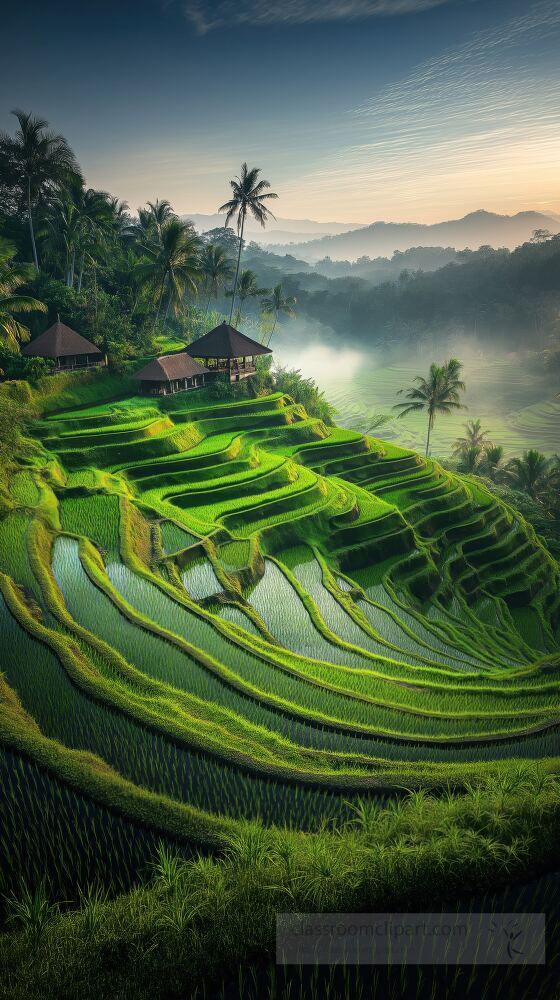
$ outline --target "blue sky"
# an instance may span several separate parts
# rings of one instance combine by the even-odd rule
[[[125,0],[80,4],[52,0],[48,5],[32,0],[1,16],[9,44],[0,68],[0,127],[12,129],[11,108],[19,106],[45,116],[72,144],[90,184],[111,190],[135,208],[149,198],[168,197],[178,211],[214,211],[228,196],[228,182],[244,159],[261,167],[281,197],[277,212],[283,216],[361,222],[377,219],[435,221],[481,207],[511,213],[526,208],[560,211],[560,74],[557,55],[560,38],[560,4],[555,0],[213,0]]]

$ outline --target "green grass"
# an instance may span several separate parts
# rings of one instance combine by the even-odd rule
[[[345,971],[341,991],[332,988],[336,973],[327,971],[295,994],[292,982],[279,994],[276,977],[264,978],[261,964],[274,950],[277,911],[285,911],[287,898],[294,912],[389,912],[449,908],[449,897],[485,890],[491,880],[503,881],[557,862],[558,788],[528,771],[520,771],[512,785],[498,779],[470,795],[440,799],[414,796],[380,809],[361,808],[339,834],[326,831],[314,838],[267,834],[254,823],[229,836],[227,848],[221,858],[185,858],[163,845],[152,857],[152,867],[139,888],[113,902],[102,902],[96,922],[86,913],[91,901],[68,913],[51,912],[32,952],[25,930],[0,938],[0,965],[10,971],[10,995],[14,1000],[68,996],[77,983],[85,1000],[101,995],[175,997],[187,994],[219,995],[219,983],[237,984],[235,998],[314,996],[334,997],[359,995],[377,972],[358,978]],[[555,969],[500,967],[496,970],[469,969],[469,991],[483,996],[485,988],[525,996],[553,996],[555,987]],[[391,992],[382,984],[383,995],[396,1000],[408,984],[420,996],[431,973],[396,968],[391,975]],[[441,994],[431,985],[432,995],[458,995],[463,980],[452,970],[443,971]],[[538,893],[519,896],[518,909],[541,911],[550,899]],[[246,965],[257,958],[261,967],[252,982]],[[491,912],[500,912],[499,896],[486,904]],[[465,909],[485,910],[466,899]],[[532,820],[539,816],[539,835]]]

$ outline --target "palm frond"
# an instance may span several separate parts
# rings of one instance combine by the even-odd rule
[[[395,404],[392,408],[395,410],[401,410],[401,412],[397,414],[397,418],[405,416],[411,412],[420,411],[425,409],[424,403],[403,403],[401,404]]]
[[[0,311],[12,312],[13,311],[26,313],[34,311],[48,312],[47,306],[42,302],[32,297],[26,296],[9,296],[5,297],[0,297]]]

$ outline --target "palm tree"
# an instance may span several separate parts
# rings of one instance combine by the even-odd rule
[[[503,469],[504,448],[500,445],[488,445],[485,449],[481,467],[482,472],[494,481],[502,477]]]
[[[35,267],[39,271],[39,264],[33,220],[33,209],[38,197],[50,188],[59,188],[67,185],[80,176],[79,168],[73,153],[66,140],[61,136],[49,131],[47,121],[17,109],[12,112],[20,123],[14,139],[4,133],[0,137],[0,143],[7,151],[13,162],[19,184],[26,203],[30,236]]]
[[[11,351],[19,351],[19,344],[29,340],[29,330],[12,314],[16,312],[27,313],[33,311],[47,312],[47,305],[33,297],[15,294],[18,288],[29,281],[34,272],[33,265],[12,263],[15,255],[15,247],[7,241],[0,239],[0,338]]]
[[[243,162],[240,176],[230,181],[233,194],[232,199],[220,207],[219,211],[227,212],[225,223],[226,229],[233,217],[237,214],[237,231],[239,239],[239,245],[229,321],[231,323],[236,295],[239,273],[241,252],[243,244],[243,236],[246,217],[248,212],[260,223],[263,229],[270,217],[275,218],[264,202],[269,199],[276,199],[278,194],[268,191],[270,184],[267,180],[258,180],[260,168],[248,169],[247,164]]]
[[[176,217],[172,217],[162,225],[159,244],[149,244],[143,247],[145,253],[149,260],[139,265],[137,271],[140,281],[152,294],[157,305],[155,320],[159,318],[166,291],[168,296],[166,313],[171,305],[177,312],[186,291],[196,293],[200,276],[200,239],[193,233],[192,229]]]
[[[162,200],[156,199],[155,203],[148,201],[146,211],[149,218],[154,225],[160,236],[162,228],[166,222],[173,218],[177,218],[173,210],[169,201],[165,199]]]
[[[123,233],[130,220],[128,215],[129,207],[127,202],[109,194],[107,195],[108,203],[110,207],[112,215],[112,225],[119,233]]]
[[[106,192],[89,188],[80,190],[77,202],[81,222],[80,245],[80,256],[77,289],[80,293],[82,286],[86,255],[92,259],[91,254],[96,247],[103,247],[107,238],[114,228],[125,208]]]
[[[178,218],[172,209],[169,201],[156,199],[155,203],[147,201],[146,207],[138,209],[137,217],[124,231],[125,236],[134,239],[139,249],[142,250],[146,244],[160,243],[162,228],[170,220]]]
[[[482,428],[482,424],[480,419],[468,421],[464,424],[465,432],[465,436],[457,439],[454,444],[452,453],[454,457],[461,456],[467,452],[470,448],[479,448],[481,452],[485,451],[491,446],[491,442],[488,438],[490,431]]]
[[[454,410],[465,408],[460,402],[460,392],[465,392],[465,383],[459,378],[463,365],[459,360],[452,358],[441,367],[432,362],[427,379],[418,375],[414,380],[415,385],[409,388],[406,392],[407,402],[394,405],[393,409],[399,410],[398,417],[401,418],[412,412],[426,410],[428,414],[428,427],[426,443],[426,456],[428,456],[431,433],[437,413],[448,414]],[[398,396],[405,390],[399,390]]]
[[[64,279],[67,287],[73,287],[75,266],[75,259],[82,229],[80,215],[76,202],[67,194],[55,202],[53,206],[53,214],[49,221],[49,233],[46,244],[46,250],[60,260],[60,255],[64,255]]]
[[[270,296],[262,300],[262,306],[265,313],[274,316],[274,323],[265,345],[268,346],[275,331],[279,315],[283,314],[291,318],[295,316],[295,312],[294,308],[296,301],[294,296],[284,297],[281,282],[272,289]]]
[[[251,298],[257,298],[266,294],[268,290],[259,287],[256,274],[251,269],[245,269],[238,275],[237,292],[237,296],[239,303],[236,315],[236,325],[240,325],[244,303]],[[235,285],[233,289],[226,294],[233,300],[236,294]]]
[[[79,269],[77,290],[81,292],[86,253],[102,242],[103,237],[109,234],[114,223],[114,203],[107,193],[89,188],[85,190],[82,185],[73,187],[54,203],[52,216],[49,222],[50,234],[47,245],[56,252],[61,249],[65,257],[65,280],[68,287],[73,287],[76,268],[76,259],[79,254]]]
[[[508,464],[505,470],[514,488],[526,493],[535,500],[540,500],[552,489],[558,485],[560,479],[559,472],[555,459],[547,457],[534,448],[524,452],[522,458],[513,458]]]
[[[475,473],[479,468],[483,460],[484,452],[482,445],[473,444],[466,447],[461,451],[461,455],[458,464],[458,471],[465,473]]]
[[[206,314],[208,311],[211,298],[217,298],[221,287],[225,285],[233,275],[233,262],[222,245],[214,243],[205,245],[201,257],[201,272],[208,290],[208,298],[206,306]]]
[[[143,208],[139,208],[137,218],[131,224],[130,228],[126,231],[126,236],[133,237],[140,249],[150,241],[153,235],[154,225],[153,217],[149,209]]]

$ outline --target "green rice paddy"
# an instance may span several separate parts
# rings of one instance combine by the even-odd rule
[[[108,881],[124,887],[136,878],[161,838],[185,852],[218,843],[225,830],[250,817],[270,826],[313,831],[349,818],[354,796],[383,797],[410,788],[456,787],[519,759],[544,760],[555,769],[560,747],[560,568],[528,525],[480,487],[419,456],[415,430],[406,449],[310,418],[302,408],[280,394],[231,404],[201,404],[193,392],[158,404],[134,397],[97,405],[89,393],[87,408],[67,409],[37,422],[33,431],[44,449],[44,465],[18,469],[11,484],[11,507],[0,517],[0,618],[4,648],[0,695],[1,867],[20,874],[28,851],[62,893],[69,891],[68,865],[102,878],[98,845],[102,845]],[[550,403],[518,409],[525,430],[554,418]],[[58,854],[44,839],[51,815],[57,815],[53,836],[65,845]],[[17,815],[26,812],[25,839],[14,847]],[[53,490],[47,471],[56,461],[61,473]]]

